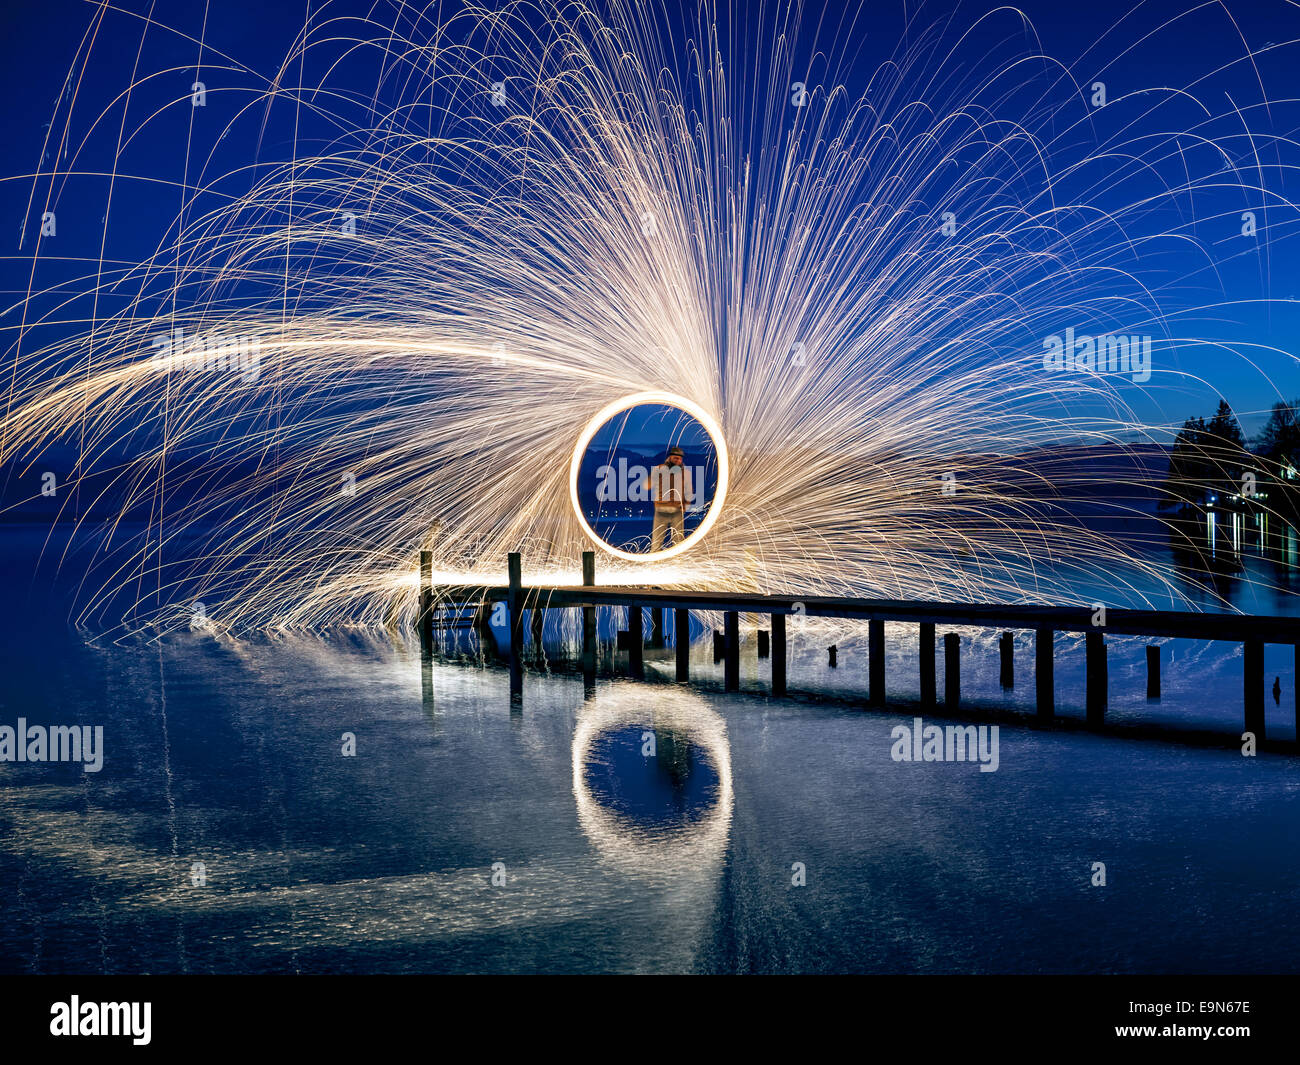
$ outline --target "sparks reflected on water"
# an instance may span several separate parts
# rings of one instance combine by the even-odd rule
[[[603,688],[596,698],[580,707],[572,745],[573,788],[579,824],[599,855],[624,874],[660,882],[666,877],[712,878],[719,874],[726,855],[733,804],[731,762],[725,722],[702,698],[688,692],[625,685]],[[686,743],[699,746],[718,776],[717,793],[700,817],[655,830],[603,804],[593,793],[587,777],[593,745],[602,734],[632,726],[651,730],[653,735],[672,733]]]

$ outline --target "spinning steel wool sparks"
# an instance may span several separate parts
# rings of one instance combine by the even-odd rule
[[[1039,469],[1056,445],[1152,438],[1122,398],[1147,380],[1078,361],[1076,335],[1135,337],[1158,378],[1176,376],[1180,332],[1217,302],[1189,300],[1190,276],[1216,261],[1193,201],[1228,184],[1249,207],[1271,175],[1251,126],[1267,109],[1163,88],[1097,101],[1081,74],[1038,55],[1029,26],[1006,9],[975,22],[957,40],[917,23],[874,74],[861,65],[854,19],[764,10],[749,51],[705,3],[680,34],[652,21],[659,6],[621,0],[462,10],[379,4],[371,20],[314,18],[276,71],[262,79],[233,56],[202,54],[197,76],[124,70],[123,96],[91,106],[74,90],[60,100],[50,131],[54,159],[33,181],[32,216],[51,213],[91,131],[131,135],[186,108],[191,140],[181,209],[154,255],[122,263],[103,245],[83,287],[94,307],[69,323],[59,295],[36,287],[2,319],[10,347],[0,457],[29,476],[55,444],[76,451],[60,512],[82,523],[108,509],[78,609],[79,621],[234,629],[408,624],[415,609],[415,552],[432,548],[436,583],[502,583],[506,552],[521,550],[528,581],[574,583],[589,540],[571,479],[583,442],[628,395],[668,394],[685,402],[716,439],[721,469],[716,505],[691,539],[649,561],[610,551],[601,580],[905,598],[1073,602],[1080,572],[1105,583],[1115,604],[1177,594],[1165,564],[1088,529],[1064,512],[1083,478]],[[293,117],[288,157],[223,165],[222,137],[272,126]],[[132,105],[163,80],[186,86],[154,115]],[[1044,365],[1045,340],[1071,332],[1069,373]],[[58,236],[44,235],[26,249],[39,262],[59,254]],[[1134,133],[1135,117],[1155,114],[1175,133]],[[74,89],[97,54],[87,44],[69,78]]]

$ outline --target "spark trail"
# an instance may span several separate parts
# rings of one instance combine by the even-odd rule
[[[1058,445],[1167,439],[1165,428],[1142,426],[1123,396],[1137,385],[1101,373],[1045,373],[1043,339],[1066,329],[1152,335],[1156,381],[1176,376],[1179,345],[1217,342],[1199,329],[1222,308],[1212,280],[1238,213],[1251,205],[1291,209],[1279,189],[1296,145],[1272,131],[1283,101],[1225,101],[1212,76],[1180,88],[1142,86],[1094,107],[1090,85],[1106,76],[1096,48],[1072,67],[1040,54],[1031,25],[1013,10],[933,25],[922,8],[878,66],[865,62],[864,12],[763,6],[738,28],[710,4],[671,13],[637,1],[540,3],[499,11],[381,2],[363,19],[323,6],[269,74],[176,32],[201,58],[203,106],[186,71],[101,55],[88,33],[51,124],[52,161],[33,177],[29,218],[39,218],[79,173],[111,176],[98,254],[61,257],[59,237],[26,237],[33,286],[3,320],[9,348],[0,461],[27,477],[56,444],[77,454],[60,506],[95,542],[77,618],[161,629],[191,624],[196,599],[216,629],[404,625],[414,613],[415,552],[432,546],[437,580],[501,583],[506,551],[522,550],[528,580],[573,582],[587,546],[569,503],[569,450],[593,412],[627,394],[659,389],[691,398],[720,424],[732,464],[726,508],[696,549],[662,565],[602,561],[601,579],[909,598],[1075,602],[1080,575],[1105,581],[1114,604],[1181,598],[1177,577],[1156,556],[1092,532],[1060,508],[1089,486],[1048,461]],[[157,179],[180,200],[151,255],[113,255],[114,189],[150,177],[129,147],[160,122],[186,130],[184,177]],[[120,68],[120,96],[92,100],[78,88],[106,64]],[[79,276],[42,287],[37,279],[52,260]],[[1249,366],[1251,353],[1224,343],[1225,357]],[[106,135],[114,151],[105,166],[92,148]],[[93,5],[95,21],[135,16]],[[1158,35],[1116,49],[1159,48]]]

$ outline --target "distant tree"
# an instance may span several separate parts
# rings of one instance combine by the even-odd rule
[[[1171,452],[1166,494],[1160,500],[1161,507],[1185,506],[1199,504],[1208,480],[1209,469],[1204,450],[1207,428],[1203,417],[1187,418],[1181,431],[1177,434]]]
[[[1240,424],[1230,405],[1220,398],[1216,412],[1208,422],[1202,417],[1189,418],[1176,437],[1171,453],[1166,495],[1162,502],[1165,507],[1201,507],[1212,494],[1232,494],[1240,490],[1241,476],[1250,461]]]
[[[1232,494],[1241,490],[1242,473],[1251,463],[1240,424],[1230,405],[1221,398],[1215,414],[1207,424],[1205,447],[1210,468],[1210,483],[1208,487],[1212,493],[1226,492]]]
[[[1222,448],[1229,454],[1234,449],[1244,451],[1245,442],[1237,417],[1228,403],[1221,398],[1214,416],[1207,425],[1207,431],[1215,446]]]
[[[1300,397],[1288,403],[1277,403],[1273,407],[1269,418],[1255,441],[1255,449],[1258,454],[1273,461],[1300,458]]]
[[[1275,403],[1269,418],[1256,439],[1255,449],[1274,479],[1274,487],[1269,497],[1272,509],[1293,524],[1300,518],[1300,482],[1283,477],[1286,467],[1300,465],[1300,398],[1287,403]]]

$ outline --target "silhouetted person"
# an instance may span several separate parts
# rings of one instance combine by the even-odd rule
[[[1276,704],[1280,705],[1280,698],[1281,692],[1280,677],[1276,677],[1272,689],[1273,696]]]
[[[661,551],[661,541],[667,540],[663,547],[672,546],[685,540],[684,521],[686,503],[692,496],[690,474],[683,464],[684,452],[679,446],[669,447],[665,461],[652,469],[647,480],[654,506],[654,515],[650,545],[650,552]]]

